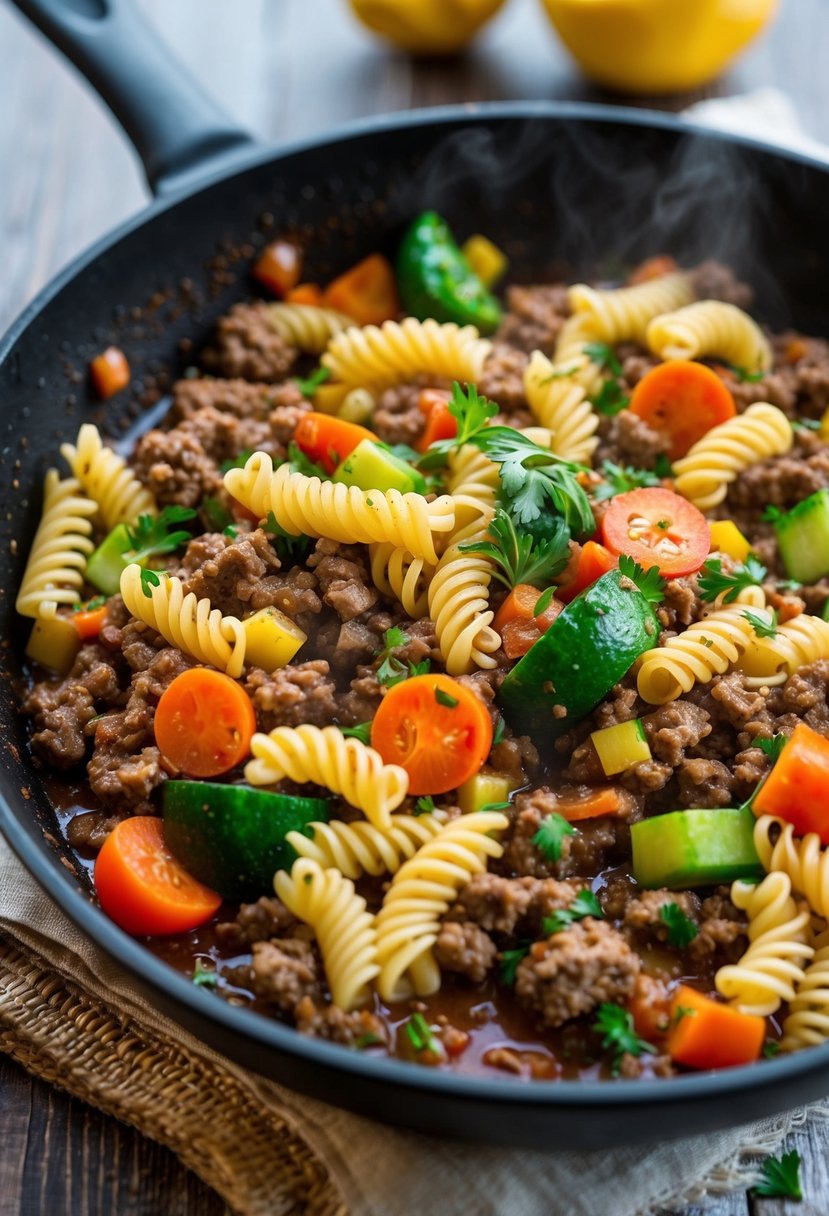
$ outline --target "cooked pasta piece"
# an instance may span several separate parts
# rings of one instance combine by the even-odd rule
[[[269,314],[272,325],[284,340],[304,353],[321,354],[334,336],[356,325],[352,318],[338,311],[312,305],[279,303],[269,305]]]
[[[255,452],[243,468],[229,469],[223,482],[229,493],[247,508],[264,519],[272,511],[278,524],[291,535],[322,536],[347,543],[389,542],[433,564],[437,561],[434,535],[452,531],[455,521],[453,499],[445,494],[430,502],[418,493],[401,494],[398,490],[369,491],[293,472],[287,463],[274,470],[271,457],[265,452]]]
[[[489,604],[489,591],[493,569],[491,561],[485,554],[465,551],[463,545],[484,540],[495,510],[471,497],[455,499],[457,516],[471,519],[467,525],[454,533],[451,543],[439,560],[428,589],[428,608],[448,675],[467,674],[475,668],[490,669],[496,666],[494,655],[501,645],[500,635],[490,627],[495,615]]]
[[[326,823],[312,823],[307,826],[313,829],[312,839],[297,830],[287,834],[286,839],[298,855],[311,858],[324,867],[333,867],[352,880],[365,873],[375,876],[396,872],[404,862],[411,857],[440,831],[446,821],[444,813],[438,812],[418,816],[392,815],[389,830],[382,831],[371,823],[362,821],[347,823],[337,820]]]
[[[449,491],[455,498],[474,498],[482,507],[488,507],[494,510],[496,494],[500,484],[500,473],[499,466],[491,460],[475,445],[469,444],[451,452],[449,456],[446,484]]]
[[[185,595],[182,582],[178,577],[143,570],[137,563],[125,567],[120,580],[120,591],[126,607],[133,616],[161,634],[169,644],[176,647],[199,662],[211,665],[235,678],[239,677],[243,669],[246,647],[246,635],[241,620],[232,616],[224,616],[218,608],[212,609],[210,599],[198,599],[192,591]]]
[[[758,885],[739,880],[732,884],[731,899],[735,906],[747,912],[749,945],[737,964],[720,967],[715,976],[716,990],[741,1012],[763,1016],[774,1015],[782,1002],[793,1000],[797,983],[802,979],[804,968],[815,953],[810,943],[810,913],[805,905],[799,906],[792,897],[790,878],[783,872],[770,872]]]
[[[120,523],[134,523],[141,514],[155,515],[158,511],[152,494],[133,474],[123,457],[104,444],[97,427],[91,424],[82,424],[75,444],[65,443],[61,445],[61,453],[86,492],[97,504],[105,527],[110,530]]]
[[[596,433],[600,418],[586,398],[584,389],[573,378],[563,375],[541,352],[535,351],[525,370],[523,380],[528,406],[541,425],[552,432],[548,447],[559,457],[587,465],[599,443]]]
[[[489,833],[505,830],[509,821],[501,812],[480,811],[451,820],[409,860],[394,875],[376,920],[378,960],[381,968],[377,986],[382,999],[388,1001],[405,999],[413,994],[424,997],[440,988],[440,971],[432,953],[440,928],[440,918],[448,909],[472,874],[484,872],[489,857],[500,858],[504,849]]]
[[[386,595],[396,598],[408,615],[415,621],[428,614],[428,588],[436,567],[389,542],[370,545],[370,561],[372,578],[376,588]]]
[[[568,377],[583,388],[587,397],[593,397],[600,392],[606,377],[599,364],[590,358],[586,348],[597,339],[590,333],[590,318],[588,314],[582,313],[568,317],[560,329],[556,342],[553,360],[553,366],[557,374]]]
[[[57,469],[50,469],[45,476],[43,505],[41,519],[34,537],[16,602],[16,611],[25,616],[44,619],[54,618],[59,605],[78,605],[87,559],[95,547],[91,539],[92,519],[98,512],[97,504],[82,494],[80,482],[75,478],[60,479]]]
[[[408,316],[403,322],[387,321],[383,325],[351,329],[335,337],[322,358],[322,364],[330,371],[333,382],[378,392],[422,373],[427,373],[473,384],[479,379],[491,347],[488,341],[481,339],[475,326],[460,327],[454,323],[440,323],[430,319],[422,322]]]
[[[341,795],[351,805],[363,811],[369,821],[381,831],[388,831],[391,825],[391,813],[405,798],[408,788],[408,776],[402,767],[384,764],[380,754],[356,738],[347,737],[335,726],[320,728],[306,723],[296,727],[280,726],[268,733],[254,733],[251,743],[252,760],[245,766],[245,779],[253,786],[271,785],[286,778],[299,783],[313,782]]]
[[[813,959],[797,983],[794,998],[790,1000],[788,1014],[783,1023],[783,1036],[779,1044],[783,1051],[797,1051],[809,1046],[815,1046],[829,1039],[829,931],[825,931],[814,940],[815,952]]]
[[[824,918],[829,917],[829,849],[822,848],[819,836],[815,832],[796,839],[793,826],[773,816],[766,815],[758,818],[754,831],[754,843],[762,865],[766,870],[780,871],[788,876],[795,892],[805,897],[813,913]]]
[[[783,683],[801,667],[829,657],[829,623],[816,615],[802,613],[796,617],[778,626],[774,637],[755,637],[739,664],[740,668],[752,677],[752,684],[772,685]]]
[[[772,363],[771,347],[757,323],[744,311],[732,304],[716,300],[704,300],[656,317],[649,323],[646,334],[648,347],[662,359],[696,359],[708,357],[720,359],[753,373],[770,370]]]
[[[715,674],[721,674],[737,663],[755,637],[752,623],[745,617],[745,605],[737,603],[716,609],[707,616],[661,646],[646,652],[642,658],[638,668],[637,684],[640,697],[652,704],[665,704],[688,692],[696,683],[709,683]],[[770,625],[773,619],[769,609],[757,608],[756,615]]]
[[[584,284],[575,284],[569,288],[568,296],[571,312],[576,316],[584,319],[585,330],[590,340],[603,342],[613,345],[626,341],[636,341],[644,346],[648,324],[653,318],[680,308],[693,300],[693,292],[689,277],[681,272],[673,272],[634,286],[608,290],[599,290]]]
[[[279,899],[298,919],[312,928],[318,943],[333,1004],[348,1012],[366,1003],[371,995],[371,982],[378,975],[376,920],[367,910],[365,899],[355,893],[354,884],[336,869],[322,869],[314,859],[300,858],[293,864],[290,874],[280,870],[275,876],[274,889]]]
[[[694,444],[688,454],[674,463],[675,490],[702,510],[709,510],[723,501],[729,485],[746,469],[771,457],[784,455],[792,447],[793,433],[789,419],[776,407],[767,403],[754,403],[743,413],[715,427]]]

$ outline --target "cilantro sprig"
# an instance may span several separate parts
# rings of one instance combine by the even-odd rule
[[[758,637],[775,639],[777,633],[778,612],[772,609],[770,622],[750,611],[746,610],[742,615],[751,625],[754,632]]]
[[[768,756],[773,765],[779,757],[783,749],[788,741],[788,737],[782,732],[778,732],[769,738],[761,738],[754,741],[756,746]]]
[[[465,543],[460,546],[463,551],[482,553],[491,559],[497,567],[492,576],[510,589],[519,584],[527,584],[543,589],[565,567],[570,558],[569,531],[563,519],[557,519],[552,522],[552,534],[549,539],[539,540],[529,533],[519,534],[509,513],[500,507],[489,526],[486,540]]]
[[[605,343],[594,342],[585,344],[583,348],[585,354],[607,377],[598,392],[590,400],[595,410],[607,416],[613,416],[628,406],[629,399],[622,381],[623,370],[621,364],[612,347]]]
[[[593,493],[594,501],[603,501],[638,488],[661,486],[662,478],[658,473],[632,466],[621,466],[609,460],[602,462],[602,481]]]
[[[152,598],[153,588],[160,586],[161,579],[158,573],[149,568],[142,568],[140,572],[140,583],[143,594],[148,598]]]
[[[767,574],[766,568],[754,554],[750,554],[744,563],[737,563],[731,573],[722,572],[722,558],[710,558],[703,564],[701,576],[698,581],[699,594],[705,601],[714,601],[722,594],[724,604],[733,603],[741,591],[749,587],[762,584]]]
[[[678,904],[674,902],[668,902],[661,906],[659,911],[660,921],[667,927],[667,939],[670,945],[680,949],[685,949],[699,935],[699,928],[695,921],[684,914]]]
[[[457,433],[455,437],[433,442],[424,455],[419,458],[419,469],[426,471],[442,468],[446,465],[449,453],[454,449],[473,441],[478,434],[488,427],[489,420],[498,413],[499,407],[495,403],[480,395],[474,385],[467,385],[464,390],[458,382],[453,382],[452,395],[447,405],[449,412],[457,422]]]
[[[615,1003],[605,1002],[599,1006],[597,1017],[592,1029],[602,1036],[601,1047],[610,1053],[611,1072],[615,1077],[619,1074],[622,1058],[626,1053],[638,1057],[646,1053],[654,1053],[656,1049],[636,1033],[631,1013]]]
[[[666,580],[661,576],[657,567],[652,567],[646,571],[640,566],[628,555],[624,554],[619,557],[619,568],[622,574],[635,584],[638,589],[650,604],[657,605],[664,599]]]
[[[528,955],[532,942],[526,941],[518,944],[515,948],[503,950],[500,955],[499,977],[502,984],[510,987],[514,985],[518,966],[523,959]]]
[[[549,936],[562,930],[570,925],[587,917],[603,918],[603,911],[597,897],[594,892],[588,889],[584,889],[577,895],[568,908],[557,910],[549,916],[542,919],[542,931],[545,936]]]
[[[395,652],[408,644],[411,639],[403,630],[395,625],[385,631],[383,647],[374,655],[381,660],[376,673],[378,682],[389,688],[412,676],[429,674],[430,662],[428,658],[418,663],[405,662],[398,657]]]
[[[564,817],[555,812],[551,812],[541,822],[538,829],[532,838],[532,843],[548,861],[558,861],[561,856],[564,838],[575,835],[576,830]]]
[[[142,513],[139,517],[134,526],[126,528],[131,548],[129,555],[132,561],[137,562],[147,561],[151,558],[175,552],[180,546],[191,539],[191,533],[185,529],[173,529],[174,525],[190,521],[196,517],[196,511],[190,508],[175,505],[164,507],[157,517]]]
[[[309,477],[316,477],[323,481],[330,480],[329,476],[323,467],[311,460],[301,448],[292,440],[288,447],[288,458],[286,462],[293,472],[297,472]]]
[[[471,437],[469,441],[479,448],[488,458],[500,466],[501,502],[518,526],[531,524],[552,507],[553,514],[561,515],[574,538],[590,536],[595,532],[595,522],[587,495],[578,478],[585,471],[582,466],[562,459],[511,427],[487,427]]]
[[[753,1188],[755,1195],[772,1198],[790,1198],[798,1200],[803,1199],[800,1175],[801,1157],[795,1149],[777,1158],[771,1155],[760,1165],[761,1179]]]

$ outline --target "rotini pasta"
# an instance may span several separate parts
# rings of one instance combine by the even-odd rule
[[[256,451],[243,467],[229,470],[223,479],[228,492],[250,510],[264,519],[271,510],[279,525],[291,535],[324,536],[333,540],[354,543],[389,542],[432,564],[437,562],[434,533],[452,532],[455,522],[453,499],[447,494],[430,502],[417,493],[366,491],[294,472],[287,463],[274,471],[270,455]]]
[[[415,620],[428,614],[428,588],[436,567],[387,542],[370,546],[370,562],[372,578],[376,588],[386,595],[395,597],[409,616]]]
[[[352,880],[365,873],[375,876],[394,872],[440,831],[446,820],[442,812],[418,816],[396,815],[391,817],[389,830],[383,832],[369,822],[362,821],[347,823],[337,820],[326,823],[312,823],[308,825],[314,833],[312,838],[295,831],[287,834],[286,839],[298,855],[311,858],[323,867],[333,867]]]
[[[312,305],[279,303],[269,305],[269,315],[273,326],[284,340],[304,353],[321,354],[326,348],[333,337],[357,324],[352,318],[338,311]]]
[[[797,1051],[809,1046],[815,1046],[829,1039],[829,932],[825,931],[814,940],[815,952],[813,959],[797,983],[794,998],[789,1003],[789,1012],[783,1023],[783,1035],[779,1045],[783,1051]]]
[[[673,272],[643,283],[613,290],[599,290],[584,284],[575,284],[569,288],[568,296],[571,312],[576,316],[584,318],[584,326],[590,340],[603,342],[614,345],[624,341],[635,341],[644,345],[648,325],[653,318],[682,307],[692,301],[693,293],[689,277],[681,272]]]
[[[600,419],[586,398],[584,389],[570,377],[562,375],[541,352],[535,351],[524,373],[524,385],[528,406],[541,425],[552,432],[549,448],[561,458],[584,464],[588,464],[599,442],[595,434]]]
[[[774,637],[755,637],[739,664],[740,668],[753,678],[752,683],[760,683],[770,686],[783,682],[800,667],[829,657],[829,623],[816,615],[802,614],[778,626]]]
[[[145,593],[141,567],[134,563],[125,568],[120,578],[120,589],[125,605],[132,615],[161,634],[167,642],[202,663],[209,664],[238,679],[243,669],[246,647],[246,635],[241,622],[237,617],[223,615],[218,608],[212,609],[210,599],[198,599],[192,591],[185,595],[180,578],[159,573],[155,576],[157,584],[149,586],[150,594]]]
[[[141,514],[156,515],[157,509],[152,494],[134,475],[123,458],[104,444],[97,427],[91,424],[82,424],[75,444],[63,443],[60,450],[84,490],[97,504],[105,527],[110,530],[121,523],[134,523]]]
[[[815,833],[810,833],[801,838],[795,838],[793,826],[772,816],[766,815],[758,818],[754,830],[754,843],[762,865],[769,871],[779,871],[787,875],[795,892],[805,897],[813,913],[824,918],[829,917],[829,849],[822,848],[819,836]]]
[[[647,343],[650,349],[662,359],[695,359],[707,357],[718,358],[752,372],[769,370],[772,363],[771,348],[761,329],[749,315],[735,305],[716,300],[703,300],[654,318],[647,327]]]
[[[771,872],[757,885],[739,880],[732,884],[731,898],[735,906],[747,912],[749,945],[737,964],[724,966],[717,971],[715,979],[716,990],[741,1012],[763,1016],[774,1014],[782,1002],[793,1000],[796,985],[802,978],[804,968],[815,953],[810,943],[810,914],[805,906],[799,907],[791,895],[791,882],[784,872]]]
[[[45,476],[42,514],[30,551],[16,602],[16,609],[21,615],[44,619],[54,618],[58,605],[73,605],[79,603],[87,559],[94,549],[91,520],[97,513],[97,504],[82,494],[79,481],[75,478],[60,479],[57,470],[51,468]]]
[[[469,552],[462,546],[484,540],[493,514],[492,509],[471,499],[456,499],[459,515],[467,508],[472,516],[471,522],[453,535],[452,542],[440,559],[429,586],[428,607],[448,675],[466,674],[476,667],[490,670],[497,664],[493,654],[500,648],[501,638],[491,626],[495,613],[489,608],[489,588],[492,577],[492,563],[485,554]]]
[[[676,491],[688,499],[701,510],[713,508],[723,501],[730,483],[749,467],[771,457],[782,455],[791,448],[793,437],[791,423],[781,410],[767,403],[754,403],[743,413],[715,427],[694,444],[686,456],[674,463]]]
[[[708,683],[715,674],[721,674],[738,661],[755,637],[752,623],[746,618],[744,604],[737,603],[713,610],[703,621],[694,623],[686,630],[661,646],[646,652],[638,668],[637,684],[640,697],[652,704],[665,704],[688,692],[697,683]],[[770,624],[773,619],[768,609],[757,608],[757,615]]]
[[[295,727],[279,726],[267,734],[255,733],[251,742],[252,759],[245,767],[245,779],[253,786],[271,785],[286,778],[299,783],[313,782],[341,795],[349,804],[361,810],[376,828],[385,832],[391,827],[391,813],[405,798],[408,788],[408,777],[405,770],[395,765],[385,765],[378,752],[355,738],[347,737],[335,726],[319,728],[308,723]]]
[[[562,325],[557,338],[554,352],[553,367],[557,373],[568,378],[582,387],[587,397],[592,397],[599,393],[605,380],[605,375],[599,365],[590,358],[585,348],[596,339],[589,331],[590,319],[589,314],[583,313],[568,317]]]
[[[353,328],[334,337],[322,359],[322,364],[330,371],[333,381],[378,392],[422,373],[427,373],[473,384],[479,379],[491,347],[488,341],[481,339],[475,326],[460,327],[453,323],[441,324],[433,320],[419,321],[410,317],[401,322],[387,321],[380,327]]]
[[[351,881],[335,869],[323,869],[313,859],[301,858],[294,863],[290,874],[280,870],[275,876],[274,889],[279,899],[300,920],[313,928],[319,947],[333,1003],[339,1008],[348,1011],[358,1007],[370,999],[371,983],[378,973],[375,919],[367,910],[365,899],[357,894]]]
[[[503,848],[489,833],[505,830],[509,820],[499,812],[481,811],[451,820],[409,860],[394,875],[376,920],[378,960],[381,968],[377,983],[379,994],[386,1001],[405,999],[414,993],[420,997],[437,991],[440,986],[440,972],[432,953],[439,931],[439,920],[472,874],[482,872],[486,867],[488,858],[502,856]]]

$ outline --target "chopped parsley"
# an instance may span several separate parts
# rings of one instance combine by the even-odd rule
[[[821,421],[816,419],[800,418],[791,423],[793,429],[797,429],[818,432],[821,428]]]
[[[422,814],[432,814],[435,810],[434,798],[430,795],[426,795],[418,798],[415,805],[415,815],[416,817]]]
[[[195,962],[195,967],[191,977],[191,982],[198,987],[215,988],[219,982],[219,978],[215,968],[207,965],[201,958],[197,958]]]
[[[778,1040],[770,1039],[766,1039],[763,1046],[762,1053],[764,1058],[773,1058],[780,1054],[781,1050],[780,1044]]]
[[[503,717],[499,717],[495,725],[493,735],[492,746],[493,748],[499,745],[504,740],[505,725]]]
[[[583,350],[588,357],[607,377],[599,392],[590,399],[593,406],[598,412],[608,416],[614,415],[629,405],[629,398],[625,392],[621,379],[623,371],[620,361],[610,345],[600,342],[592,342],[584,345]]]
[[[622,366],[614,350],[609,344],[600,342],[591,342],[584,345],[582,349],[589,359],[598,366],[600,370],[608,372],[612,377],[622,377]]]
[[[455,697],[438,687],[434,689],[435,699],[439,705],[449,709],[455,709],[459,703],[459,699]]]
[[[761,1180],[753,1187],[755,1195],[772,1198],[783,1198],[802,1199],[802,1190],[800,1178],[801,1157],[795,1149],[778,1158],[770,1156],[760,1166]]]
[[[200,504],[202,513],[211,529],[217,532],[232,524],[233,516],[219,499],[215,497],[205,497]]]
[[[376,673],[377,681],[389,689],[409,677],[428,674],[431,665],[428,658],[416,663],[410,662],[406,663],[395,655],[395,651],[408,644],[411,639],[403,630],[395,625],[385,631],[383,647],[375,655],[381,660]]]
[[[238,528],[231,524],[222,529],[222,534],[232,540],[236,539],[238,532]]]
[[[405,1033],[411,1045],[416,1052],[428,1051],[436,1054],[440,1054],[440,1044],[422,1013],[416,1011],[408,1020],[404,1026]]]
[[[786,513],[774,504],[767,504],[761,514],[761,519],[765,522],[775,524],[784,517]]]
[[[433,442],[425,453],[417,459],[421,470],[432,470],[441,468],[446,465],[449,453],[467,443],[472,442],[478,434],[488,427],[490,419],[498,413],[499,406],[479,394],[474,385],[468,385],[464,391],[458,382],[453,382],[451,399],[447,404],[448,412],[457,420],[457,435],[453,438],[449,438]]]
[[[660,478],[671,478],[675,475],[673,467],[666,453],[663,452],[658,454],[654,463],[654,473]]]
[[[528,955],[532,942],[525,942],[512,949],[501,951],[499,974],[501,983],[507,986],[514,986],[518,965]]]
[[[710,558],[703,564],[702,573],[698,583],[700,596],[707,601],[714,601],[722,594],[724,604],[734,602],[741,591],[749,587],[762,584],[766,576],[767,570],[754,553],[749,555],[745,563],[736,563],[731,574],[722,572],[722,558]]]
[[[272,544],[277,554],[280,559],[294,562],[300,562],[304,559],[313,543],[312,539],[303,535],[294,535],[286,531],[278,522],[273,511],[269,511],[267,517],[259,523],[263,531],[272,538]]]
[[[542,921],[542,931],[545,936],[549,936],[558,932],[572,924],[587,917],[603,918],[603,911],[596,895],[591,890],[585,889],[578,894],[568,908],[555,911],[551,916],[544,917]]]
[[[552,586],[546,589],[539,597],[533,609],[533,619],[537,618],[544,614],[549,607],[555,595],[556,587]]]
[[[765,638],[775,638],[777,634],[777,627],[778,615],[776,610],[772,610],[771,616],[771,620],[767,621],[753,612],[746,610],[742,615],[751,625],[754,632],[758,637]]]
[[[565,818],[556,812],[552,812],[542,820],[538,829],[532,838],[532,843],[548,861],[558,861],[561,856],[564,837],[575,835],[575,829]]]
[[[754,741],[756,746],[760,748],[771,760],[773,764],[779,757],[788,740],[787,736],[780,731],[769,738],[761,738]]]
[[[757,383],[761,381],[765,378],[766,373],[762,371],[750,372],[745,368],[738,365],[727,363],[722,364],[733,374],[738,381],[745,383]]]
[[[698,936],[699,930],[698,925],[690,918],[684,914],[678,904],[674,902],[669,902],[662,905],[659,912],[660,919],[667,929],[667,938],[670,945],[683,950]]]
[[[160,576],[154,570],[142,568],[140,572],[140,581],[143,594],[148,598],[152,598],[152,588],[160,586]]]
[[[85,612],[90,612],[95,611],[107,603],[107,597],[104,595],[99,595],[94,597],[85,603],[80,603],[73,606],[72,613]]]
[[[346,727],[340,726],[341,733],[347,737],[355,738],[366,745],[370,745],[370,741],[372,722],[364,722],[351,727]]]
[[[289,443],[287,463],[293,472],[297,472],[309,477],[316,477],[322,481],[329,480],[329,476],[323,467],[311,460],[301,448],[293,440]],[[334,454],[336,463],[340,462]]]
[[[622,554],[619,559],[619,568],[622,574],[633,582],[645,598],[651,604],[660,604],[664,598],[666,580],[661,576],[657,567],[652,567],[646,571],[640,566],[628,555]]]
[[[626,1053],[638,1057],[645,1053],[653,1053],[656,1049],[636,1033],[631,1013],[615,1003],[605,1002],[599,1006],[596,1020],[592,1029],[602,1036],[601,1045],[603,1049],[610,1052],[611,1060],[611,1072],[615,1077],[619,1074],[622,1058]]]
[[[545,587],[555,575],[563,570],[570,558],[569,529],[562,518],[552,520],[553,533],[549,539],[539,540],[527,532],[519,534],[509,513],[500,507],[489,525],[486,540],[461,544],[461,550],[485,554],[497,565],[492,576],[510,589],[519,584],[527,584],[537,587]]]
[[[603,480],[593,493],[595,501],[603,501],[638,488],[660,486],[662,478],[658,473],[629,466],[620,466],[606,459],[602,464],[602,474]]]
[[[630,399],[624,390],[619,380],[615,379],[607,379],[598,393],[590,398],[590,403],[596,411],[606,416],[613,416],[628,407]]]
[[[330,378],[330,369],[320,366],[306,378],[297,377],[293,379],[293,382],[305,398],[311,399],[315,394],[317,389]]]
[[[191,539],[191,533],[185,529],[171,530],[174,525],[190,521],[196,517],[196,510],[175,505],[164,507],[157,517],[146,514],[139,515],[138,519],[133,527],[126,527],[131,549],[129,555],[132,561],[139,562],[146,561],[153,557],[175,552],[180,546]]]
[[[512,804],[508,801],[502,801],[498,802],[492,802],[483,804],[478,810],[478,813],[489,812],[495,812],[509,809]]]

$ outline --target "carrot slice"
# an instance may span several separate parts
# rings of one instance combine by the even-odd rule
[[[684,984],[676,990],[671,1006],[671,1027],[667,1041],[667,1050],[675,1062],[692,1068],[709,1069],[728,1067],[751,1063],[759,1058],[765,1037],[765,1020],[762,1016],[745,1014],[711,999]]]
[[[97,637],[100,633],[107,616],[107,605],[105,604],[96,609],[77,612],[72,619],[79,636],[85,640]]]
[[[300,283],[295,287],[288,291],[285,296],[286,302],[293,304],[301,304],[315,306],[322,306],[323,290],[319,285],[312,283]]]
[[[333,281],[323,292],[323,302],[325,306],[346,313],[361,325],[381,325],[384,321],[396,318],[400,309],[394,270],[386,258],[379,254],[372,254]]]
[[[557,810],[570,823],[619,813],[625,804],[617,788],[613,786],[591,788],[572,795],[559,795],[557,801]]]
[[[256,728],[255,712],[251,701],[244,689],[229,676],[206,667],[195,667],[185,671],[175,678],[162,695],[155,713],[154,726],[156,743],[166,759],[180,771],[190,776],[206,778],[228,772],[249,755],[251,739]]]
[[[829,740],[804,723],[799,723],[782,751],[766,781],[762,784],[754,800],[753,808],[756,814],[768,814],[779,817],[792,824],[797,835],[817,833],[823,845],[829,844]]]
[[[101,399],[108,399],[129,385],[131,376],[129,365],[125,355],[119,348],[112,346],[91,360],[90,365],[91,378],[96,392]]]
[[[125,931],[134,935],[166,935],[189,931],[211,919],[221,905],[222,897],[194,879],[174,856],[164,841],[162,821],[154,816],[139,816],[122,820],[107,837],[95,863],[94,882],[101,906],[108,916]]]
[[[482,702],[467,688],[449,676],[436,674],[413,677],[397,684],[387,692],[372,722],[371,743],[386,763],[401,765],[409,775],[409,792],[416,795],[439,794],[455,789],[476,774],[491,750],[493,733],[490,717]]]
[[[432,443],[444,439],[456,438],[457,433],[457,420],[450,412],[448,406],[450,394],[441,390],[423,389],[418,397],[418,407],[426,416],[426,426],[416,445],[418,451],[425,452]]]
[[[365,438],[377,443],[377,436],[366,428],[332,415],[312,411],[302,415],[294,433],[294,440],[299,448],[313,461],[321,465],[328,474],[333,473],[337,467]]]
[[[674,272],[678,269],[676,261],[670,255],[656,255],[646,259],[629,277],[627,282],[631,285],[641,284]]]
[[[253,277],[275,295],[283,297],[298,284],[302,266],[302,252],[292,243],[280,238],[268,245],[261,254],[252,268]]]
[[[631,397],[629,409],[664,437],[670,460],[676,460],[684,456],[695,443],[714,427],[735,416],[736,408],[733,397],[727,387],[716,373],[701,363],[683,360],[673,360],[659,364],[644,376],[636,386]]]
[[[571,578],[557,589],[556,598],[563,603],[568,603],[605,573],[616,565],[618,559],[602,545],[594,541],[587,541],[581,548],[574,573]]]

